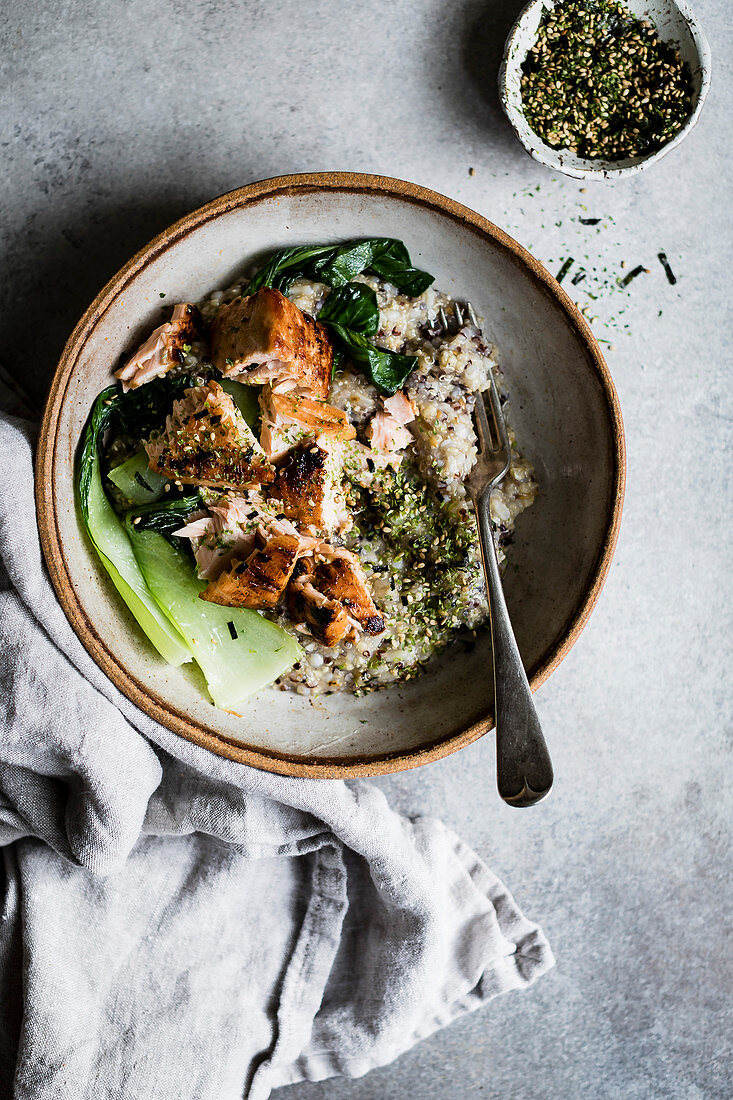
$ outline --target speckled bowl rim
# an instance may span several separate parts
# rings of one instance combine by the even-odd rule
[[[43,416],[36,458],[36,504],[41,543],[52,583],[69,621],[87,651],[116,687],[146,714],[180,736],[223,757],[267,771],[298,777],[339,779],[396,772],[430,763],[463,748],[494,728],[490,707],[479,721],[425,745],[395,753],[356,757],[321,758],[287,755],[236,742],[212,732],[183,713],[173,710],[162,698],[131,675],[99,636],[78,600],[61,543],[54,496],[56,446],[59,416],[73,371],[89,335],[115,299],[146,265],[200,226],[237,208],[296,194],[339,192],[366,195],[389,195],[450,218],[476,236],[497,245],[528,270],[545,293],[562,309],[587,350],[589,369],[595,370],[606,400],[614,453],[612,496],[605,537],[582,601],[544,658],[531,672],[530,681],[533,692],[551,675],[576,642],[595,606],[609,570],[619,532],[625,485],[625,441],[620,405],[610,373],[590,328],[571,299],[547,270],[517,242],[476,212],[443,195],[413,183],[377,175],[331,172],[280,176],[260,181],[224,194],[185,216],[160,234],[124,265],[93,301],[70,336],[55,372]]]

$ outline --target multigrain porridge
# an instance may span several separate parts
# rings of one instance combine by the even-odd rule
[[[503,402],[508,399],[495,352],[472,322],[449,336],[435,322],[440,307],[451,317],[453,302],[430,285],[431,277],[406,265],[388,281],[375,263],[340,281],[331,267],[292,273],[277,286],[277,277],[241,282],[212,294],[197,308],[184,302],[117,373],[122,385],[102,451],[107,493],[129,536],[147,586],[206,675],[214,702],[232,704],[232,691],[214,686],[201,655],[210,641],[234,668],[252,627],[276,632],[255,644],[267,667],[234,689],[244,695],[270,681],[281,689],[311,695],[343,691],[359,694],[414,678],[447,644],[486,625],[488,612],[475,518],[465,482],[478,455],[472,413],[493,372]],[[533,502],[538,488],[531,467],[518,450],[510,422],[511,466],[490,500],[500,564],[509,550],[517,516]],[[181,626],[151,565],[156,549],[190,571],[199,638],[188,621]],[[160,390],[160,414],[136,418],[124,409],[140,402],[148,386],[153,408],[153,386]],[[139,491],[129,492],[134,472]]]

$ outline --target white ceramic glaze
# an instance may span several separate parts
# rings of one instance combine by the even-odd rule
[[[486,319],[485,332],[495,342],[511,396],[512,418],[523,450],[533,462],[539,482],[538,501],[520,517],[506,575],[506,591],[519,645],[534,687],[550,673],[579,633],[603,581],[615,540],[623,489],[623,435],[613,388],[599,350],[577,310],[554,280],[514,242],[472,212],[421,188],[379,178],[335,174],[268,181],[222,197],[183,220],[141,252],[104,290],[70,338],[49,398],[39,451],[39,522],[52,577],[73,625],[95,658],[130,697],[174,729],[222,751],[211,737],[300,760],[367,759],[362,771],[378,771],[422,762],[414,759],[380,766],[368,762],[389,755],[405,756],[470,730],[469,740],[491,726],[491,655],[488,634],[483,634],[471,653],[459,645],[416,682],[359,698],[341,694],[313,699],[269,689],[243,703],[241,717],[218,710],[208,700],[203,680],[190,665],[174,670],[157,657],[109,584],[83,532],[75,502],[73,470],[77,442],[95,396],[108,382],[121,353],[134,347],[160,319],[161,292],[167,302],[196,301],[215,288],[227,286],[255,260],[282,246],[370,236],[398,236],[407,243],[414,263],[434,273],[437,286],[452,295],[469,299]],[[317,188],[298,181],[330,180]],[[427,757],[452,750],[442,745]]]
[[[522,110],[521,89],[522,65],[535,41],[543,12],[562,0],[531,0],[522,11],[509,34],[499,75],[499,93],[503,108],[517,136],[532,157],[548,167],[573,177],[583,179],[624,177],[640,171],[663,157],[682,142],[698,121],[710,85],[711,75],[711,56],[708,42],[699,23],[689,6],[681,0],[624,0],[625,5],[636,15],[654,23],[662,40],[676,45],[682,59],[690,68],[693,86],[693,110],[688,120],[676,136],[657,151],[647,155],[616,161],[594,160],[580,157],[566,149],[555,149],[545,143],[529,126]]]

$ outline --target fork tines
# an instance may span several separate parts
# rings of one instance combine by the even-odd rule
[[[453,315],[449,317],[443,305],[438,308],[435,321],[432,326],[435,335],[444,334],[456,334],[468,322],[479,328],[478,319],[470,302],[462,303],[455,299],[452,303]]]

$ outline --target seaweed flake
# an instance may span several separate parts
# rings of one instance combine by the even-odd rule
[[[626,275],[622,281],[621,285],[626,286],[639,275],[647,271],[643,265],[639,265]]]
[[[670,266],[666,253],[662,251],[658,253],[658,258],[665,272],[665,274],[670,285],[676,285],[677,279]]]
[[[573,265],[574,261],[574,257],[570,257],[565,260],[556,277],[557,282],[561,283],[563,279]]]

